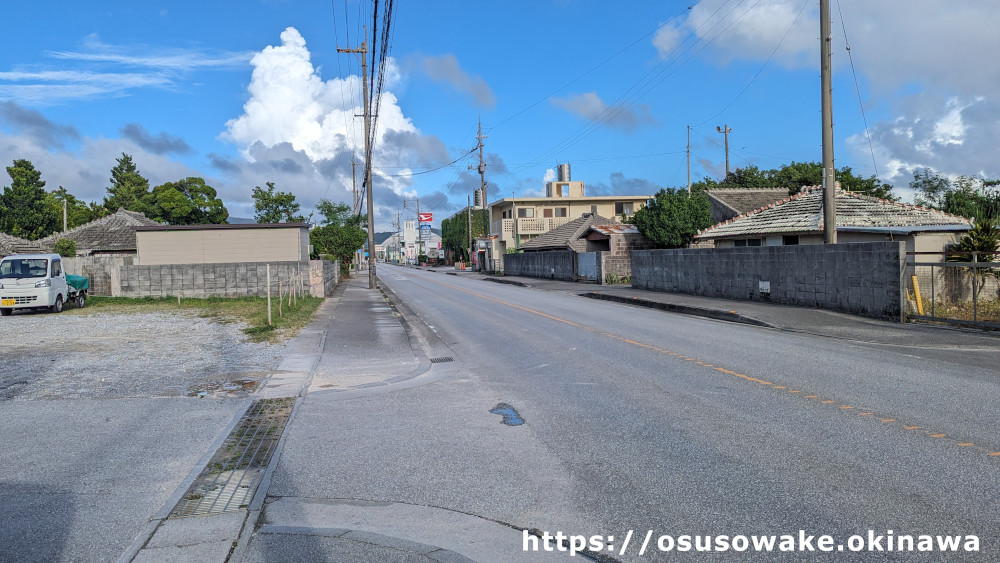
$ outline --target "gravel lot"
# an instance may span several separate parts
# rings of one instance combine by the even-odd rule
[[[248,396],[267,374],[277,366],[284,352],[284,344],[253,343],[245,340],[244,323],[224,323],[183,313],[115,313],[101,312],[76,314],[18,314],[0,319],[0,400],[198,396]]]

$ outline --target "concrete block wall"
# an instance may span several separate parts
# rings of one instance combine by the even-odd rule
[[[876,242],[830,245],[811,245],[709,249],[648,250],[633,252],[631,264],[633,288],[744,300],[753,300],[826,309],[899,322],[903,320],[905,297],[902,287],[902,279],[905,273],[905,244],[901,242]]]
[[[120,267],[120,295],[126,297],[159,297],[180,295],[184,297],[234,297],[267,295],[267,270],[269,265],[272,284],[272,295],[277,295],[279,280],[286,287],[290,280],[294,280],[301,276],[303,291],[314,295],[314,289],[322,288],[323,295],[327,294],[327,265],[314,260],[321,263],[322,278],[314,278],[311,262],[281,262],[259,263],[154,265],[124,265]]]
[[[610,275],[620,280],[631,276],[631,258],[630,254],[620,255],[612,255],[608,253],[602,253],[602,277],[601,284],[605,283]]]
[[[504,256],[504,275],[519,276],[572,281],[576,281],[576,268],[575,253],[571,251],[547,251],[545,252],[526,252],[518,254],[509,254]]]
[[[119,269],[123,266],[134,264],[136,259],[135,255],[96,255],[83,257],[63,258],[65,271],[71,274],[80,275],[88,277],[90,282],[89,294],[93,295],[108,296],[117,295],[119,276]]]

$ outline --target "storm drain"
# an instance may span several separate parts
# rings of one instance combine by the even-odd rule
[[[455,358],[451,357],[439,357],[435,358],[431,358],[429,363],[438,363],[453,362]]]
[[[235,511],[247,507],[275,450],[294,406],[295,397],[275,399],[262,399],[253,403],[202,472],[194,482],[171,513],[170,517],[200,516]]]

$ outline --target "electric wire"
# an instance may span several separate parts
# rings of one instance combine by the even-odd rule
[[[863,103],[858,79],[846,30],[846,24],[842,12],[839,0],[837,2],[838,13],[842,24],[846,49],[851,67],[859,103],[860,110],[865,128],[865,131],[869,146],[875,172],[875,177],[879,179],[879,174],[871,136],[868,125]]]
[[[785,31],[765,61],[751,79],[737,95],[721,110],[713,116],[698,124],[700,126],[715,120],[733,105],[750,87],[768,65],[798,20],[807,5],[808,5],[814,0],[806,0],[787,29]]]

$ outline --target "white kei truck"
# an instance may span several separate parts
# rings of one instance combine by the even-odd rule
[[[86,277],[65,274],[62,258],[57,254],[24,254],[6,256],[0,262],[0,314],[7,316],[11,315],[15,309],[46,309],[56,313],[61,312],[65,303],[74,303],[79,307],[84,307],[89,289],[89,281]]]

